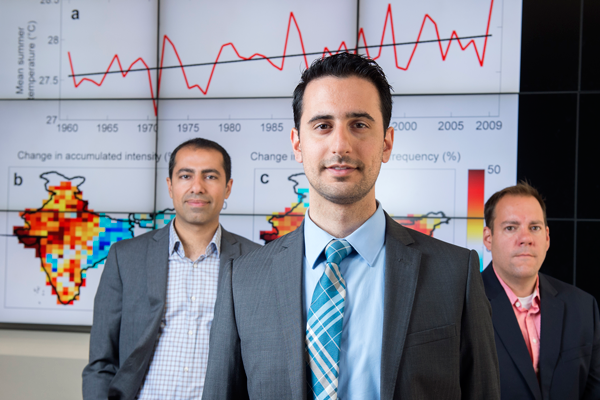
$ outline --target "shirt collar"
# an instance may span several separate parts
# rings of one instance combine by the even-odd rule
[[[357,253],[372,267],[375,260],[382,248],[385,242],[385,237],[386,219],[379,201],[376,212],[354,232],[345,238],[352,246]],[[317,226],[310,218],[309,211],[307,211],[304,226],[305,254],[307,261],[307,265],[313,269],[325,259],[319,260],[326,246],[334,237]]]
[[[175,251],[180,257],[185,258],[185,254],[182,247],[181,242],[175,229],[175,219],[170,223],[169,234],[169,255],[172,255]],[[208,256],[215,252],[217,257],[220,257],[220,246],[221,242],[222,230],[220,223],[217,229],[206,249],[204,255]]]
[[[521,309],[521,307],[516,305],[517,302],[521,303],[519,299],[514,293],[511,288],[507,285],[497,273],[494,268],[495,274],[506,293],[512,306]],[[534,296],[532,300],[532,304],[531,309],[533,311],[535,306],[540,305],[539,286],[539,274],[536,277],[536,282],[534,292],[533,291]]]

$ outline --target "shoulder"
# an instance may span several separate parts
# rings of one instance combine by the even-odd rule
[[[122,252],[128,252],[130,251],[139,252],[141,248],[147,247],[148,243],[154,241],[159,241],[164,238],[166,238],[168,243],[169,225],[157,230],[153,230],[132,238],[119,241],[115,243],[111,246],[111,250]]]
[[[223,235],[228,235],[241,245],[242,254],[246,254],[252,252],[252,251],[262,247],[261,245],[254,242],[244,237],[225,230],[224,228],[223,230]]]
[[[235,260],[235,264],[252,264],[256,262],[263,264],[281,252],[291,247],[295,249],[303,248],[304,244],[303,235],[303,224],[294,231],[286,235],[257,248],[251,252],[243,255],[243,256]]]
[[[596,300],[592,295],[570,284],[564,282],[540,272],[539,274],[540,278],[540,290],[554,290],[556,293],[556,297],[564,301],[568,305],[574,305],[578,307],[586,304],[593,305]],[[551,286],[548,288],[544,288],[544,285]]]
[[[479,257],[472,251],[440,240],[402,226],[390,218],[386,226],[386,257],[392,257],[397,259],[414,260],[413,265],[418,266],[419,285],[430,287],[433,293],[437,289],[438,295],[442,293],[458,293],[462,297],[470,279],[479,275]],[[386,265],[390,265],[391,260],[386,260]]]
[[[420,251],[425,255],[431,256],[436,258],[449,256],[454,258],[459,257],[464,259],[469,258],[470,250],[440,240],[412,229],[406,228],[388,216],[386,223],[386,241],[395,240],[405,245],[410,246]]]

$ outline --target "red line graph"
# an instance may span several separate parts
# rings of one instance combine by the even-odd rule
[[[276,64],[268,57],[260,53],[255,53],[248,57],[241,55],[234,44],[230,42],[226,43],[221,46],[214,62],[208,79],[204,88],[199,84],[190,84],[183,63],[175,45],[166,34],[163,38],[156,97],[154,96],[151,69],[142,57],[138,58],[130,64],[127,69],[123,69],[118,53],[114,55],[100,81],[85,77],[78,81],[74,69],[71,53],[67,52],[74,85],[76,89],[84,82],[90,82],[99,87],[103,84],[112,67],[116,62],[122,77],[126,77],[137,63],[141,63],[148,74],[148,78],[155,115],[157,115],[157,105],[156,100],[159,95],[162,78],[163,66],[166,46],[167,42],[175,54],[188,89],[198,89],[202,94],[207,95],[216,68],[225,47],[231,47],[240,60],[251,60],[257,58],[261,58],[265,60],[273,67],[280,71],[284,68],[290,34],[293,25],[298,35],[302,50],[305,65],[308,69],[308,61],[301,31],[294,13],[290,12],[282,56],[281,66]],[[405,66],[401,66],[398,61],[397,46],[393,45],[396,68],[405,71],[409,68],[418,47],[422,33],[428,20],[434,25],[442,60],[445,61],[448,55],[450,47],[453,41],[457,41],[460,48],[463,52],[472,45],[474,49],[479,65],[483,66],[486,52],[494,0],[491,0],[483,48],[481,54],[473,38],[463,45],[457,32],[453,30],[447,45],[444,50],[437,23],[429,14],[425,14],[416,40],[410,56]],[[364,29],[360,28],[357,40],[362,40],[367,56],[375,60],[381,56],[386,32],[389,22],[393,43],[396,43],[393,16],[391,4],[388,4],[380,42],[378,46],[379,50],[376,56],[372,57],[366,40]],[[348,50],[347,44],[343,40],[335,53]],[[334,54],[328,47],[324,47],[323,56]]]
[[[494,1],[495,0],[491,0],[483,49],[480,54],[474,39],[468,41],[464,47],[455,29],[453,30],[445,50],[443,48],[437,23],[429,14],[425,14],[414,46],[406,66],[403,67],[398,64],[397,51],[397,46],[393,46],[396,66],[396,68],[406,71],[409,67],[419,44],[420,39],[426,23],[429,20],[434,25],[442,60],[446,60],[450,47],[454,39],[457,41],[462,51],[466,50],[472,44],[479,63],[483,67],[485,56]],[[371,57],[363,28],[360,28],[358,37],[362,39],[368,57],[377,60],[381,55],[385,35],[387,26],[389,19],[393,43],[396,43],[393,18],[391,4],[388,4],[379,50],[377,56]]]

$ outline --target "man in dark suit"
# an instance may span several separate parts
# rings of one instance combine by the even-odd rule
[[[600,399],[600,320],[597,302],[592,296],[575,287],[538,272],[545,258],[550,242],[545,203],[536,189],[524,182],[507,188],[492,195],[485,205],[484,245],[492,254],[492,261],[482,274],[486,292],[492,306],[496,345],[500,369],[502,399],[510,400],[521,399]]]
[[[218,143],[199,138],[187,141],[176,148],[171,155],[167,183],[176,213],[175,219],[164,228],[113,245],[110,250],[95,299],[93,323],[90,342],[90,360],[83,372],[83,399],[141,399],[174,398],[201,399],[208,355],[208,343],[218,285],[223,276],[220,271],[224,264],[260,246],[222,228],[219,223],[219,214],[232,186],[230,157]]]
[[[302,163],[309,182],[310,208],[302,226],[252,254],[229,263],[220,287],[215,313],[204,399],[345,399],[499,399],[499,380],[489,305],[484,294],[477,254],[404,228],[389,217],[376,200],[374,187],[382,162],[389,161],[395,132],[389,125],[391,114],[391,89],[381,69],[374,61],[355,55],[343,53],[317,61],[303,73],[301,82],[295,90],[293,103],[295,126],[290,136],[296,160]]]

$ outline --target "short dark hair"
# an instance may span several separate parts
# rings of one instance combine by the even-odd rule
[[[343,52],[327,57],[315,60],[310,67],[302,73],[301,80],[294,90],[292,107],[293,107],[295,129],[300,130],[300,122],[303,110],[303,95],[308,84],[312,81],[319,78],[329,76],[341,78],[352,77],[354,76],[365,79],[370,82],[376,87],[379,94],[380,104],[384,127],[384,136],[390,122],[392,110],[392,98],[391,93],[392,87],[390,86],[382,69],[375,61],[364,56]]]
[[[525,181],[521,181],[516,185],[505,188],[493,194],[488,200],[485,205],[484,211],[484,215],[486,226],[490,228],[493,233],[493,225],[495,217],[495,209],[497,204],[503,197],[508,195],[512,196],[529,197],[535,198],[539,203],[543,212],[544,223],[547,227],[546,208],[544,200],[536,188],[535,188]]]
[[[182,143],[174,149],[170,156],[169,163],[169,178],[172,179],[176,158],[177,152],[183,148],[190,147],[196,149],[201,149],[214,150],[220,152],[223,158],[223,166],[226,177],[226,182],[229,182],[231,175],[231,159],[228,153],[222,146],[215,142],[204,138],[194,138]]]

